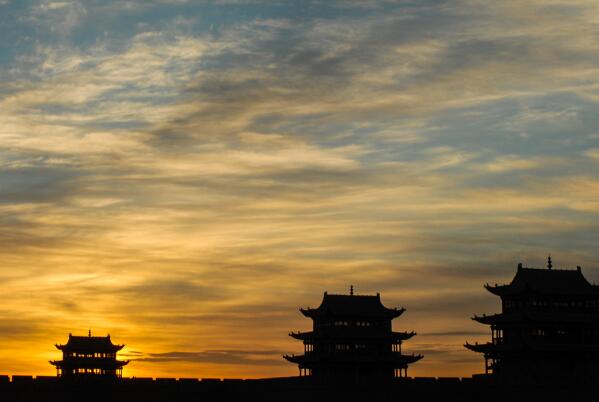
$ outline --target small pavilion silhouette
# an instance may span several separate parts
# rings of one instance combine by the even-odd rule
[[[109,334],[105,337],[92,336],[90,329],[88,336],[74,336],[70,333],[67,343],[63,345],[56,344],[55,347],[63,352],[63,359],[59,361],[52,360],[49,362],[57,368],[57,377],[92,376],[111,377],[118,378],[122,377],[122,372],[123,366],[127,365],[130,361],[119,361],[116,357],[118,351],[122,349],[125,345],[114,345],[111,340]]]

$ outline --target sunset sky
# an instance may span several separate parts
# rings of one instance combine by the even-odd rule
[[[466,376],[483,371],[483,358],[463,348],[463,343],[489,339],[489,329],[469,319],[472,315],[499,311],[498,298],[485,291],[483,284],[510,282],[518,263],[542,268],[549,253],[556,267],[581,267],[590,282],[599,282],[599,3],[595,0],[302,1],[186,0],[0,0],[0,374],[54,375],[48,360],[61,358],[53,344],[66,342],[68,333],[110,335],[115,343],[127,344],[120,357],[135,360],[124,369],[124,376],[171,377],[258,377],[296,375],[298,369],[280,356],[303,351],[301,343],[287,336],[289,331],[308,330],[312,324],[297,308],[319,305],[323,292],[346,293],[353,284],[358,294],[380,294],[387,307],[404,306],[408,311],[394,322],[395,330],[414,330],[419,334],[404,345],[405,352],[425,355],[408,373],[419,376]]]

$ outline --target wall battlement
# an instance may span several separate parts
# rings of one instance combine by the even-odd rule
[[[137,401],[141,402],[216,401],[241,401],[245,400],[298,402],[341,401],[396,401],[401,400],[458,402],[505,401],[515,402],[536,400],[551,401],[583,401],[585,395],[595,395],[599,393],[599,384],[575,384],[569,383],[542,385],[520,385],[500,384],[485,376],[474,376],[470,378],[446,377],[415,377],[403,378],[380,384],[319,383],[308,377],[267,378],[263,379],[205,378],[148,378],[96,379],[86,378],[68,379],[46,376],[2,375],[0,379],[0,396],[3,401],[41,402],[100,401],[123,402]]]
[[[245,383],[262,383],[309,382],[309,378],[291,377],[266,378],[254,379],[230,378],[195,378],[183,377],[179,378],[161,377],[124,377],[118,380],[108,379],[104,380],[100,378],[82,378],[70,380],[64,380],[58,377],[41,375],[36,376],[30,375],[0,375],[0,384],[14,383],[15,384],[32,384],[37,382],[44,383],[59,383],[64,382],[72,384],[75,383],[114,383],[123,385],[132,384],[155,384],[159,385],[170,384],[199,384],[197,383],[210,384],[220,383],[224,384]],[[438,384],[463,383],[468,383],[474,380],[472,377],[406,377],[393,380],[394,383]]]

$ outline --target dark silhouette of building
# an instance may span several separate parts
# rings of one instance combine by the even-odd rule
[[[56,344],[55,347],[63,352],[63,359],[59,361],[51,361],[49,362],[57,368],[57,377],[88,376],[97,376],[118,378],[122,377],[122,368],[130,361],[121,361],[117,360],[117,352],[122,349],[125,345],[114,345],[111,340],[109,335],[105,337],[101,337],[91,336],[91,330],[87,336],[73,336],[69,333],[69,338],[67,343],[63,345]]]
[[[491,342],[483,344],[466,344],[467,349],[484,354],[486,373],[505,382],[520,382],[546,383],[558,381],[576,383],[599,380],[599,294],[599,287],[588,282],[583,275],[579,266],[574,270],[553,269],[550,256],[546,269],[526,268],[519,264],[516,274],[511,283],[506,285],[484,286],[487,290],[501,298],[502,313],[491,315],[473,316],[474,320],[491,327]]]
[[[422,359],[421,355],[403,355],[401,348],[402,342],[412,337],[415,332],[393,332],[392,327],[392,320],[400,316],[406,309],[388,309],[381,302],[380,295],[354,295],[352,285],[349,295],[337,295],[325,293],[320,306],[315,309],[309,308],[300,310],[303,315],[313,320],[313,330],[309,332],[291,332],[289,336],[304,341],[304,355],[284,355],[285,359],[299,365],[300,376],[312,376],[318,379],[338,379],[359,382],[383,381],[407,375],[408,365]]]

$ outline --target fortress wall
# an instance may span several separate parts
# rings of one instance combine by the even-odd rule
[[[5,376],[0,376],[0,401],[43,402],[83,402],[92,401],[129,402],[228,401],[275,401],[279,402],[360,401],[370,402],[412,400],[420,402],[433,401],[455,402],[508,401],[570,401],[585,400],[584,395],[598,395],[599,383],[582,386],[553,384],[541,386],[520,386],[496,384],[483,377],[465,378],[439,377],[421,377],[398,379],[392,383],[373,385],[351,385],[340,382],[328,384],[316,384],[307,377],[272,378],[262,379],[166,378],[125,378],[120,380],[80,379],[71,381],[47,376]]]

